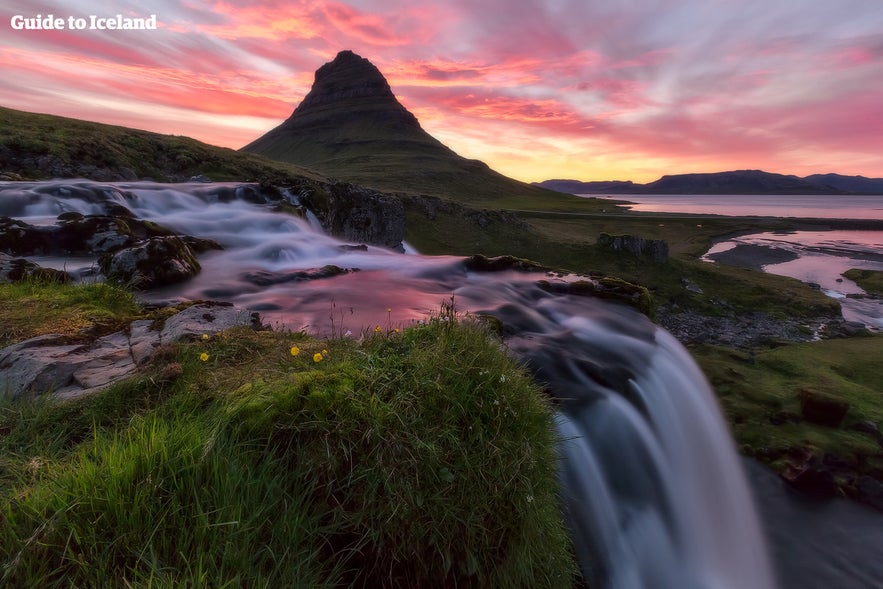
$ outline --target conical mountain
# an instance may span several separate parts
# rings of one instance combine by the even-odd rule
[[[463,158],[423,130],[415,116],[399,103],[381,72],[369,61],[350,51],[341,51],[334,60],[317,69],[311,90],[286,121],[242,149],[275,159],[304,166],[326,175],[387,191],[430,194],[479,205],[490,205],[506,196],[530,196],[547,197],[552,193],[506,177],[492,170],[480,161]]]

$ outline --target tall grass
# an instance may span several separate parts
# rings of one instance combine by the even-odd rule
[[[5,401],[0,408],[0,561],[3,581],[10,586],[71,587],[318,587],[327,586],[448,587],[570,587],[575,570],[558,510],[551,410],[539,392],[479,324],[458,319],[449,308],[420,326],[355,340],[316,341],[299,334],[257,333],[239,329],[166,351],[146,374],[87,399],[59,405]]]

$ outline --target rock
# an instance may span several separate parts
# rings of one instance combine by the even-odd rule
[[[849,403],[824,394],[802,388],[798,393],[802,417],[809,422],[828,427],[837,428],[842,423],[850,407]]]
[[[314,213],[325,231],[342,239],[386,247],[398,251],[404,251],[402,241],[404,237],[405,219],[404,206],[398,198],[372,190],[345,183],[322,184],[318,190],[304,191],[299,195],[299,200]]]
[[[320,268],[316,268],[299,271],[281,272],[259,271],[250,272],[242,275],[243,279],[255,285],[263,287],[291,282],[295,282],[327,278],[356,271],[352,269],[345,269],[335,265],[327,265]]]
[[[22,258],[15,258],[4,253],[0,252],[0,283],[16,282],[27,279],[33,279],[57,282],[67,282],[71,277],[65,272],[49,268],[44,268],[35,263]]]
[[[681,283],[685,288],[689,292],[695,294],[704,294],[703,289],[697,284],[688,278],[684,277],[685,278],[681,278]]]
[[[191,306],[169,318],[161,325],[149,320],[134,321],[127,330],[108,335],[89,343],[67,343],[67,338],[59,335],[47,335],[31,338],[0,350],[0,390],[14,398],[23,396],[51,394],[57,398],[71,398],[94,392],[132,374],[164,345],[187,339],[196,339],[204,334],[212,334],[237,326],[261,326],[259,317],[228,305],[206,303]]]
[[[806,467],[790,477],[784,476],[785,480],[790,483],[792,487],[798,490],[808,496],[815,499],[827,499],[835,497],[839,491],[833,474],[827,469],[823,467]]]
[[[883,483],[869,476],[860,476],[856,482],[855,487],[855,491],[856,499],[879,510],[883,511]]]
[[[497,256],[489,258],[481,254],[477,254],[464,259],[463,264],[467,270],[481,272],[493,272],[515,270],[529,272],[548,272],[550,269],[536,262],[508,255]]]
[[[0,251],[15,256],[24,256],[48,253],[52,246],[48,232],[16,219],[5,217],[0,217]]]
[[[184,281],[198,274],[201,268],[192,251],[178,236],[150,238],[135,245],[101,257],[98,261],[100,267],[108,278],[122,283],[132,288],[141,289],[149,289]]]
[[[657,262],[664,262],[668,260],[669,250],[667,243],[663,240],[647,239],[629,235],[622,235],[614,236],[607,233],[601,233],[597,241],[597,245],[616,251],[623,251],[631,253],[637,256],[648,257]]]
[[[862,420],[853,424],[851,429],[855,430],[860,432],[869,434],[877,438],[881,437],[881,432],[876,422],[869,420]]]

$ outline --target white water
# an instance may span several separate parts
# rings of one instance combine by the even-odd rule
[[[468,271],[460,258],[401,255],[377,248],[353,252],[303,221],[236,198],[244,192],[231,185],[165,185],[144,183],[97,187],[89,183],[53,182],[34,184],[0,184],[0,212],[29,222],[51,223],[57,213],[72,209],[86,214],[102,212],[105,200],[124,205],[137,215],[184,233],[217,240],[226,250],[201,255],[202,274],[188,283],[144,294],[151,300],[214,297],[257,311],[282,328],[307,329],[318,334],[356,332],[379,324],[389,328],[419,320],[452,295],[461,310],[498,316],[511,334],[506,345],[559,400],[560,468],[566,519],[587,578],[595,589],[772,589],[775,585],[757,518],[733,444],[707,383],[687,352],[670,336],[632,309],[599,300],[551,294],[535,285],[538,279],[565,281],[569,278],[509,272],[489,274]],[[304,280],[296,273],[330,264],[359,271],[324,279]]]

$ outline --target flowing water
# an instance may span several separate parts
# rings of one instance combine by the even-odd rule
[[[461,258],[398,254],[378,248],[356,250],[318,231],[310,222],[271,211],[270,207],[244,201],[236,185],[170,185],[146,183],[111,185],[66,182],[0,184],[0,213],[32,223],[52,224],[60,212],[102,213],[107,202],[125,205],[136,215],[186,234],[217,240],[226,249],[201,255],[202,274],[187,283],[145,293],[147,300],[220,299],[263,314],[265,321],[279,327],[325,335],[357,335],[378,325],[387,330],[419,321],[452,296],[459,310],[496,316],[506,328],[508,349],[544,383],[560,403],[555,423],[561,438],[559,468],[565,515],[578,556],[592,587],[612,589],[770,589],[775,586],[759,524],[733,443],[706,380],[683,348],[672,337],[631,308],[595,299],[554,294],[536,282],[564,283],[575,278],[512,272],[484,273],[469,271]],[[320,279],[305,279],[305,271],[333,264],[349,272]],[[44,265],[90,268],[94,260],[43,258]]]

